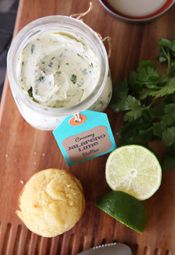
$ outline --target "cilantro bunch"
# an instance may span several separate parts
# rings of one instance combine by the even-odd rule
[[[119,82],[114,91],[111,106],[115,112],[122,112],[124,115],[122,128],[118,131],[118,141],[119,145],[134,144],[140,144],[149,147],[149,142],[153,140],[162,141],[166,148],[167,153],[166,156],[166,168],[175,165],[175,40],[160,39],[159,44],[159,52],[158,63],[156,66],[154,62],[149,60],[140,62],[138,69],[130,74],[129,79]],[[161,66],[164,68],[159,71]]]

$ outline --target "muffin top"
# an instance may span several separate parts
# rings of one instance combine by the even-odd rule
[[[25,185],[22,193],[19,198],[19,209],[17,212],[17,214],[27,227],[33,232],[39,235],[46,237],[53,237],[63,233],[69,230],[75,225],[82,215],[84,211],[85,203],[83,191],[81,184],[76,178],[65,170],[51,169],[47,169],[39,172],[33,175]]]

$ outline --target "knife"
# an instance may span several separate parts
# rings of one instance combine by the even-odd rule
[[[132,255],[132,252],[130,248],[126,245],[122,243],[108,243],[110,244],[105,244],[97,246],[82,252],[81,252],[76,255]]]

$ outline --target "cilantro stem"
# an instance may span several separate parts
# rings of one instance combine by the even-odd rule
[[[168,65],[168,69],[167,74],[169,74],[170,73],[171,63],[170,57],[166,52],[164,48],[162,46],[162,50],[165,55],[167,59]]]
[[[153,98],[153,99],[149,105],[148,104],[148,109],[152,107],[150,106],[152,106],[157,102],[157,98]]]

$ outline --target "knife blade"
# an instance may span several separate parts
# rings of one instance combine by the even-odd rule
[[[97,246],[82,252],[81,252],[76,255],[132,255],[132,252],[130,248],[126,245],[122,243],[109,243],[111,244],[106,244]]]

